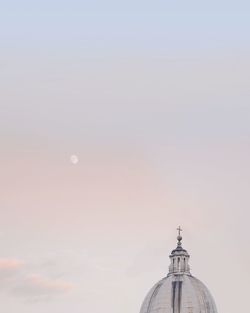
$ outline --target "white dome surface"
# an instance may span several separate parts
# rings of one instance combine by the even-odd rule
[[[180,226],[178,229],[179,233],[177,246],[170,255],[170,263],[168,275],[160,281],[150,290],[143,303],[141,308],[140,313],[217,313],[216,305],[207,287],[199,280],[190,274],[189,260],[190,256],[186,250],[182,248],[182,238],[180,234],[181,231]]]
[[[172,274],[163,279],[154,286],[150,291],[146,297],[143,303],[140,313],[217,313],[216,306],[214,301],[209,291],[205,285],[195,277],[186,274],[182,275],[176,275]]]

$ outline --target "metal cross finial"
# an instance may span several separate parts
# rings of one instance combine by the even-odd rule
[[[178,232],[178,236],[181,236],[181,231],[183,231],[180,226],[177,228]]]
[[[178,237],[177,235],[178,244],[177,242],[178,247],[181,247],[182,243],[181,244],[182,239],[181,232],[182,230],[180,226],[177,228],[178,232]]]

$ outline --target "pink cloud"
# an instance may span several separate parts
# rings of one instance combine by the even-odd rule
[[[20,296],[28,299],[35,300],[45,300],[54,296],[60,295],[64,294],[68,292],[73,288],[73,284],[69,283],[65,281],[46,277],[42,275],[36,274],[31,274],[29,267],[22,265],[26,264],[21,260],[15,259],[0,258],[0,291],[8,291],[8,293],[16,296]]]
[[[15,278],[20,276],[20,273],[22,273],[23,269],[24,262],[20,260],[16,259],[4,258],[0,258],[0,289],[8,289],[15,281],[17,279]]]
[[[71,290],[73,286],[73,284],[60,280],[55,280],[47,278],[45,278],[40,275],[30,275],[27,280],[27,283],[31,285],[29,286],[42,290],[52,291],[60,293],[63,292],[67,292]]]
[[[24,262],[20,260],[16,259],[0,259],[0,270],[12,270],[17,269],[23,266]]]
[[[33,300],[45,300],[54,296],[61,295],[69,292],[73,288],[73,284],[66,282],[66,281],[48,278],[40,275],[29,275],[18,281],[16,285],[11,290],[13,294],[27,298]]]

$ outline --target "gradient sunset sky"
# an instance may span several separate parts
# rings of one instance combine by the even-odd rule
[[[1,171],[0,176],[0,293],[1,313],[138,313],[145,295],[155,282],[167,274],[169,262],[168,255],[176,245],[176,227],[183,226],[183,245],[191,255],[191,272],[206,284],[215,298],[219,313],[247,312],[248,303],[250,267],[250,234],[248,230],[250,217],[250,89],[249,84],[250,62],[250,1],[230,1],[108,0],[61,0],[27,1],[10,0],[1,2],[0,19],[0,77],[1,81],[0,108]],[[70,155],[77,155],[80,161],[74,166],[70,161]]]

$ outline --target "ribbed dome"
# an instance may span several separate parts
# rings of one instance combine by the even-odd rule
[[[176,249],[172,251],[170,256],[171,262],[169,269],[169,274],[155,285],[150,291],[146,297],[141,308],[140,313],[217,313],[216,305],[207,287],[200,281],[190,274],[188,262],[189,256],[186,250],[182,249],[181,242],[182,238],[179,233],[178,240],[178,245]]]

